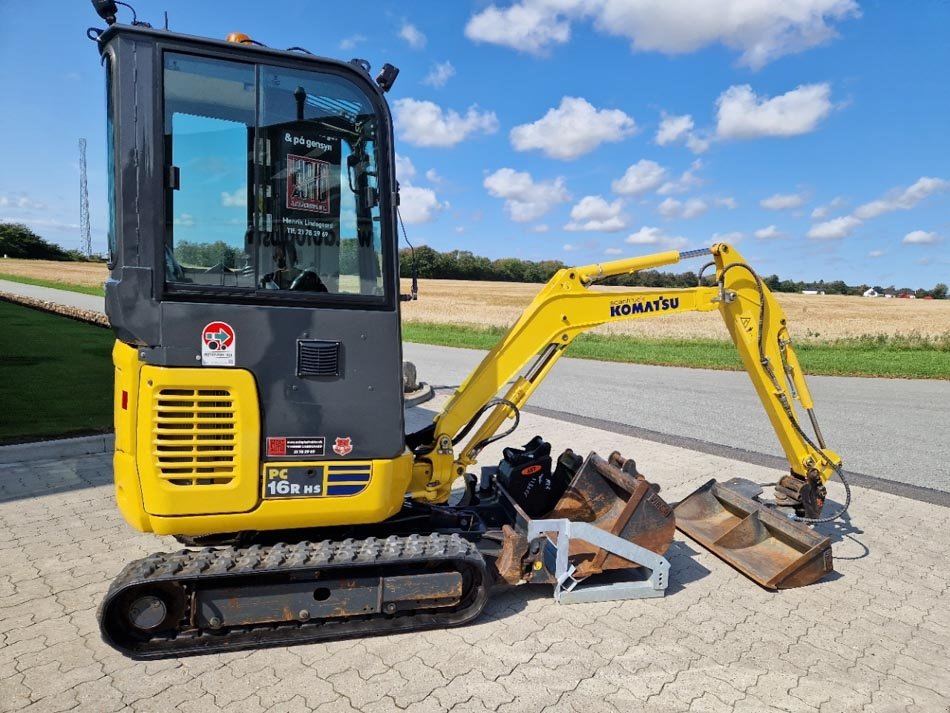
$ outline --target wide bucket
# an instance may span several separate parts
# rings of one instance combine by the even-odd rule
[[[590,523],[605,531],[663,556],[671,545],[675,532],[673,509],[659,495],[659,487],[649,482],[637,472],[633,461],[624,459],[619,453],[612,453],[608,462],[592,451],[576,473],[567,489],[547,517]],[[608,570],[635,568],[639,565],[580,540],[572,540],[569,554],[571,561],[577,568],[575,577],[586,577]]]
[[[797,523],[715,480],[710,480],[675,506],[676,527],[729,564],[762,586],[771,589],[787,589],[812,584],[834,570],[830,540],[801,523]]]

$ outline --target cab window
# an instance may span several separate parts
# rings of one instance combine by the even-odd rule
[[[276,67],[250,65],[167,53],[165,59],[165,116],[167,161],[165,281],[174,288],[196,289],[217,287],[246,290],[262,296],[277,293],[333,294],[378,297],[384,295],[377,164],[377,116],[369,99],[351,82],[331,74]]]

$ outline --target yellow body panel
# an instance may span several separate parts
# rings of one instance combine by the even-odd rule
[[[408,452],[394,459],[353,462],[372,465],[372,477],[368,486],[358,494],[348,496],[308,497],[260,500],[251,513],[148,518],[151,530],[158,534],[179,534],[198,535],[253,530],[271,530],[373,523],[382,521],[397,513],[402,506],[412,470],[412,455]],[[295,465],[326,465],[327,462],[315,463],[280,463],[280,468]]]
[[[143,367],[140,372],[137,418],[137,457],[145,510],[152,515],[174,516],[248,512],[259,500],[260,428],[259,405],[255,381],[250,372],[238,369]]]
[[[125,520],[137,530],[159,534],[200,535],[240,531],[316,527],[379,522],[400,511],[412,472],[412,455],[407,452],[394,459],[354,461],[260,462],[260,403],[252,374],[238,369],[156,367],[140,363],[136,349],[118,341],[114,346],[116,451],[113,459],[116,501]],[[322,467],[329,473],[341,464],[370,473],[369,479],[336,477],[336,487],[355,486],[352,494],[339,495],[325,488],[321,497],[264,498],[267,474],[291,467]]]

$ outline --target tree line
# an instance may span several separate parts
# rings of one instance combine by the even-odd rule
[[[0,223],[0,256],[25,259],[38,259],[60,261],[100,261],[101,258],[87,256],[78,250],[65,250],[59,246],[44,240],[25,225],[17,223]]]
[[[494,260],[476,255],[469,251],[457,250],[441,252],[423,244],[413,251],[408,248],[400,249],[400,276],[411,278],[414,274],[420,278],[541,283],[547,282],[557,271],[570,266],[558,260],[533,261],[516,258],[503,258]],[[604,280],[603,284],[634,287],[669,288],[694,286],[698,284],[698,275],[694,272],[672,273],[655,270],[643,270],[637,272]],[[816,290],[828,294],[861,295],[871,287],[866,284],[848,286],[843,280],[828,281],[805,281],[783,280],[774,274],[761,278],[772,292],[801,292],[805,290]],[[931,296],[938,299],[947,298],[948,286],[939,282],[932,290],[888,287],[898,293],[905,292],[921,297]],[[708,270],[703,277],[710,275]]]
[[[441,252],[423,244],[412,252],[408,247],[399,251],[401,277],[417,276],[421,278],[542,283],[546,282],[559,270],[570,266],[559,260],[530,261],[512,257],[493,260],[462,250]],[[95,261],[103,258],[86,256],[77,250],[66,250],[41,238],[25,225],[14,223],[0,223],[0,257],[69,261]],[[212,243],[191,243],[182,240],[175,248],[176,259],[184,265],[212,267],[219,264],[232,270],[244,267],[244,251],[220,241]],[[698,279],[696,272],[671,273],[654,270],[645,270],[605,280],[604,284],[635,287],[669,288],[696,286]],[[805,281],[783,280],[774,274],[762,278],[772,292],[801,292],[805,290],[817,290],[828,294],[861,295],[871,287],[866,284],[848,286],[844,281]],[[340,274],[358,274],[358,245],[356,239],[343,239],[340,243]],[[919,297],[948,298],[948,287],[943,282],[929,290],[890,286],[886,288],[897,293],[909,293]]]

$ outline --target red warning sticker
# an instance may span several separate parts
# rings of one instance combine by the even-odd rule
[[[352,452],[353,448],[352,442],[350,437],[337,437],[333,446],[332,449],[335,453],[341,456],[344,456]]]
[[[209,323],[203,328],[201,338],[201,364],[208,366],[235,366],[235,353],[236,337],[234,329],[227,323],[219,321]]]

